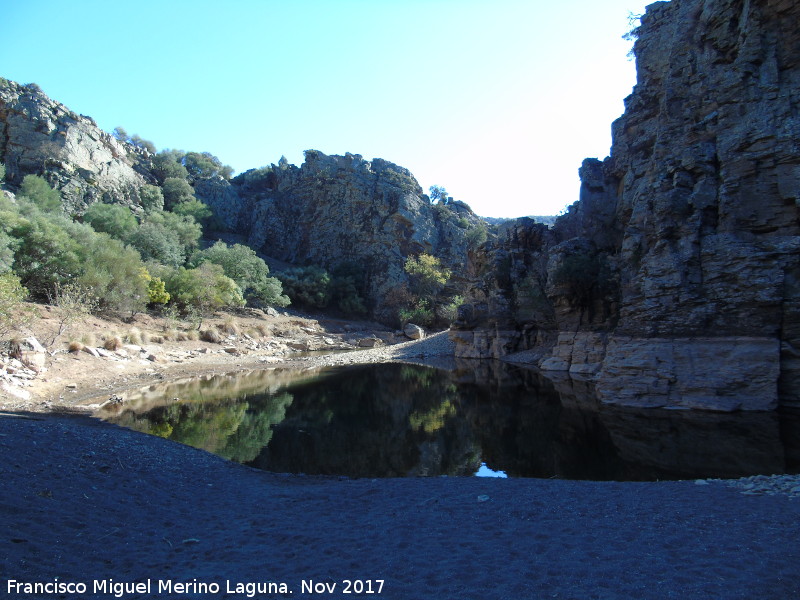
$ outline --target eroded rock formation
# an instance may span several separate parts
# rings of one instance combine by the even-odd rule
[[[520,358],[546,369],[595,374],[602,401],[630,405],[697,407],[722,410],[771,408],[800,402],[800,146],[800,5],[790,1],[746,0],[674,0],[652,4],[644,15],[635,47],[638,80],[622,117],[613,124],[613,149],[606,161],[586,160],[581,169],[581,199],[549,230],[526,221],[509,225],[499,242],[471,256],[478,286],[471,305],[464,308],[455,336],[461,356],[501,356],[524,351]]]
[[[137,150],[128,144],[124,144],[99,128],[91,118],[76,113],[45,95],[35,84],[22,85],[0,78],[0,161],[6,165],[6,179],[13,185],[19,185],[26,174],[43,175],[53,187],[61,192],[65,208],[69,214],[81,214],[89,204],[98,201],[117,202],[132,206],[139,205],[139,190],[147,181],[134,167],[139,158],[128,156]]]
[[[302,167],[286,164],[248,171],[227,182],[221,179],[195,182],[195,190],[198,196],[212,208],[228,229],[245,236],[249,245],[266,255],[291,264],[320,266],[330,269],[343,265],[356,265],[366,280],[365,290],[374,316],[389,321],[394,319],[391,297],[407,279],[404,268],[406,258],[424,253],[435,255],[458,275],[463,273],[468,245],[467,231],[480,221],[464,203],[452,202],[445,207],[432,205],[411,173],[406,169],[383,159],[364,160],[360,155],[329,156],[310,149]]]

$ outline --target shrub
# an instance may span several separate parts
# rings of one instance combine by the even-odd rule
[[[441,322],[449,324],[453,323],[458,318],[458,309],[463,303],[463,297],[458,295],[452,297],[450,301],[446,304],[437,308],[435,312]]]
[[[409,308],[401,308],[398,312],[398,317],[402,326],[408,323],[412,323],[426,327],[430,327],[435,322],[435,314],[428,301],[423,299],[419,301],[413,306]]]
[[[27,291],[21,284],[19,279],[16,275],[9,273],[0,275],[0,336],[4,337],[9,333],[26,323],[29,318],[28,314],[22,310],[22,303],[27,295]]]
[[[488,235],[486,226],[482,223],[480,223],[466,231],[466,240],[468,249],[475,249],[487,241]]]
[[[165,282],[157,277],[155,278],[150,278],[148,282],[148,303],[153,304],[166,304],[170,299],[170,294],[166,291]]]
[[[173,207],[172,212],[178,215],[190,217],[194,219],[198,223],[203,223],[214,214],[209,207],[194,197],[193,199],[179,203]]]
[[[6,173],[6,169],[4,164],[0,163],[0,180],[4,180],[5,178]]]
[[[181,162],[185,153],[178,150],[161,150],[153,159],[152,168],[152,172],[159,184],[163,185],[168,178],[187,179],[188,172]]]
[[[408,257],[405,264],[405,271],[411,276],[412,282],[412,290],[421,297],[426,298],[433,297],[440,291],[450,278],[451,274],[450,270],[443,267],[439,259],[431,255],[423,253],[416,257]]]
[[[164,199],[164,204],[166,209],[171,209],[181,203],[195,199],[193,188],[189,184],[186,180],[174,177],[168,177],[162,185],[162,191]]]
[[[44,342],[45,347],[50,347],[61,335],[66,333],[77,323],[84,320],[97,307],[97,300],[92,291],[76,283],[72,282],[63,285],[57,283],[50,297],[50,303],[58,308],[58,322],[56,330],[49,339]]]
[[[283,307],[289,304],[289,298],[283,294],[283,289],[280,281],[274,277],[270,277],[268,265],[249,247],[238,244],[229,247],[223,242],[219,241],[209,248],[198,252],[192,256],[191,263],[196,266],[207,262],[221,266],[226,276],[234,280],[242,290],[246,298],[251,301],[257,300],[265,304]]]
[[[112,239],[106,234],[94,234],[83,242],[83,268],[76,280],[84,287],[90,289],[98,301],[98,308],[132,315],[143,310],[148,302],[148,281],[143,275],[144,267],[138,253],[118,240]]]
[[[26,198],[35,204],[41,210],[47,212],[61,212],[62,208],[60,193],[52,188],[44,178],[36,175],[26,175],[23,179],[19,192],[19,196]]]
[[[103,345],[104,349],[111,351],[115,351],[120,349],[123,345],[122,339],[118,336],[112,336],[105,340]]]
[[[199,153],[193,152],[188,152],[183,159],[183,163],[190,176],[197,178],[210,178],[216,176],[220,176],[229,180],[233,173],[233,169],[229,166],[223,165],[217,157],[208,152]]]
[[[241,291],[234,281],[225,275],[221,266],[209,263],[204,263],[194,269],[178,268],[165,277],[166,288],[175,302],[184,308],[194,308],[202,313],[225,307],[243,306],[244,302]]]
[[[53,291],[57,284],[69,282],[82,272],[84,253],[79,240],[87,237],[86,233],[81,231],[65,218],[39,213],[35,208],[27,218],[21,218],[12,225],[10,233],[18,242],[14,257],[14,270],[33,296],[39,299],[46,299]],[[87,225],[89,231],[93,232]]]
[[[211,343],[221,343],[223,339],[221,335],[218,330],[214,329],[206,329],[199,332],[200,340],[205,341]]]
[[[128,241],[140,254],[143,260],[152,260],[173,267],[179,267],[185,260],[184,247],[180,242],[177,234],[159,223],[146,221],[141,225],[139,229],[130,236]]]
[[[323,308],[327,307],[330,299],[329,292],[330,275],[324,269],[314,266],[294,268],[278,274],[284,290],[293,303],[308,308]]]
[[[164,207],[164,197],[160,187],[149,185],[144,185],[139,191],[139,196],[141,205],[146,212],[162,211]]]
[[[202,227],[195,221],[193,217],[175,214],[171,212],[156,212],[147,216],[145,223],[152,223],[160,225],[173,235],[173,236],[183,248],[183,254],[188,257],[197,249],[202,233]]]
[[[129,208],[118,204],[109,204],[95,203],[90,206],[84,215],[84,222],[88,223],[96,232],[104,232],[117,239],[124,240],[136,231],[138,225],[136,220]]]

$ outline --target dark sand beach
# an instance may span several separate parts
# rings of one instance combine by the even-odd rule
[[[0,416],[0,580],[3,598],[335,598],[368,597],[396,599],[790,599],[800,597],[800,499],[784,494],[743,494],[741,489],[722,481],[630,483],[523,479],[441,478],[362,480],[270,474],[227,462],[205,452],[127,430],[86,417],[53,414],[9,413]],[[24,593],[35,584],[53,584],[43,593]],[[56,582],[70,590],[52,594]],[[120,585],[139,588],[130,594]]]

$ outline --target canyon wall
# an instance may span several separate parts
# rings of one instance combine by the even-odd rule
[[[580,199],[549,229],[523,220],[506,226],[499,240],[470,255],[475,291],[451,335],[458,344],[457,354],[464,357],[511,357],[550,370],[594,375],[601,401],[628,405],[759,410],[800,403],[800,83],[800,4],[786,0],[674,0],[650,5],[641,21],[636,44],[637,84],[625,103],[625,114],[613,124],[612,154],[602,162],[588,158],[581,168]]]

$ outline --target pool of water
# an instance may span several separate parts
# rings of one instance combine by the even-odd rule
[[[117,424],[207,450],[234,461],[274,472],[336,475],[353,477],[454,476],[528,477],[606,480],[645,480],[726,477],[792,472],[800,470],[800,419],[797,412],[735,413],[616,408],[597,403],[590,382],[567,378],[554,381],[532,371],[495,362],[467,361],[451,371],[413,365],[387,364],[300,371],[276,369],[184,380],[127,393],[125,403],[105,406],[98,415]]]

